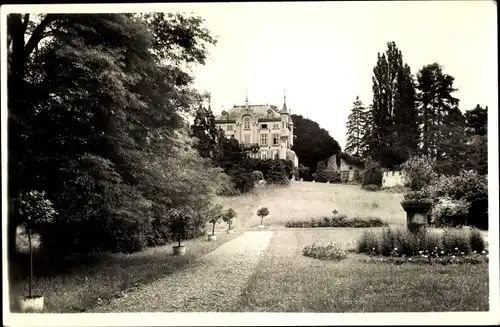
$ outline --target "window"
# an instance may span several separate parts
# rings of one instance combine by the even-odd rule
[[[273,124],[273,129],[279,129],[279,125],[280,124],[277,123]]]
[[[227,130],[230,131],[234,130],[233,129],[233,124],[232,126],[231,124],[227,126]]]
[[[244,143],[246,144],[250,144],[250,134],[245,134],[244,137]]]
[[[278,145],[279,143],[279,134],[273,134],[273,145]]]
[[[349,169],[352,170],[354,168],[351,166],[349,166]]]
[[[285,127],[285,123],[286,122],[282,121],[282,129],[286,128]]]
[[[261,159],[266,160],[267,158],[267,151],[263,151],[261,154]]]
[[[267,129],[267,124],[262,124],[261,127],[263,129]]]
[[[248,118],[245,118],[244,123],[244,129],[246,130],[250,130],[250,118],[246,117]]]
[[[277,151],[275,151],[274,157],[277,161],[279,158],[279,152]]]
[[[261,134],[261,145],[267,145],[267,134]]]

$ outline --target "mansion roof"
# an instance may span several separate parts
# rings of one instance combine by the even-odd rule
[[[222,123],[230,123],[234,122],[238,119],[240,119],[243,115],[248,114],[255,118],[259,121],[265,122],[280,121],[282,112],[275,105],[236,105],[231,108],[232,109],[222,111],[222,113],[215,116],[215,121]],[[291,123],[291,116],[290,121]],[[286,111],[286,105],[285,108]]]

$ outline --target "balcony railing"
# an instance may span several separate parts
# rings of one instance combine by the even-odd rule
[[[281,137],[288,137],[290,133],[291,132],[287,129],[282,129],[281,132]]]
[[[241,144],[241,145],[244,150],[248,150],[257,149],[259,148],[259,144],[257,143],[249,143],[247,144]]]

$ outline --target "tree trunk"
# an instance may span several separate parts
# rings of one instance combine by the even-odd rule
[[[261,218],[261,225],[263,225],[263,215]]]
[[[213,223],[212,235],[215,235],[215,223]]]
[[[33,271],[33,255],[32,244],[30,228],[28,226],[27,230],[29,246],[30,256],[30,269],[29,288],[29,296],[31,299],[32,295],[32,289]]]

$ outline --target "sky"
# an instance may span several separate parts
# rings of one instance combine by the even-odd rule
[[[492,109],[497,108],[497,37],[496,6],[493,1],[477,1],[325,2],[227,3],[205,3],[177,5],[176,10],[192,12],[204,18],[206,27],[219,39],[217,45],[209,48],[209,57],[205,65],[194,67],[195,88],[212,94],[211,106],[214,112],[219,113],[235,104],[244,104],[246,91],[251,104],[272,104],[282,106],[284,92],[287,97],[287,106],[291,111],[318,122],[344,149],[347,117],[357,95],[366,105],[372,101],[372,72],[377,60],[377,53],[387,50],[387,42],[394,41],[402,53],[404,62],[409,64],[414,74],[425,65],[437,62],[443,66],[444,72],[455,77],[456,97],[460,99],[460,110],[472,109],[477,103]]]

